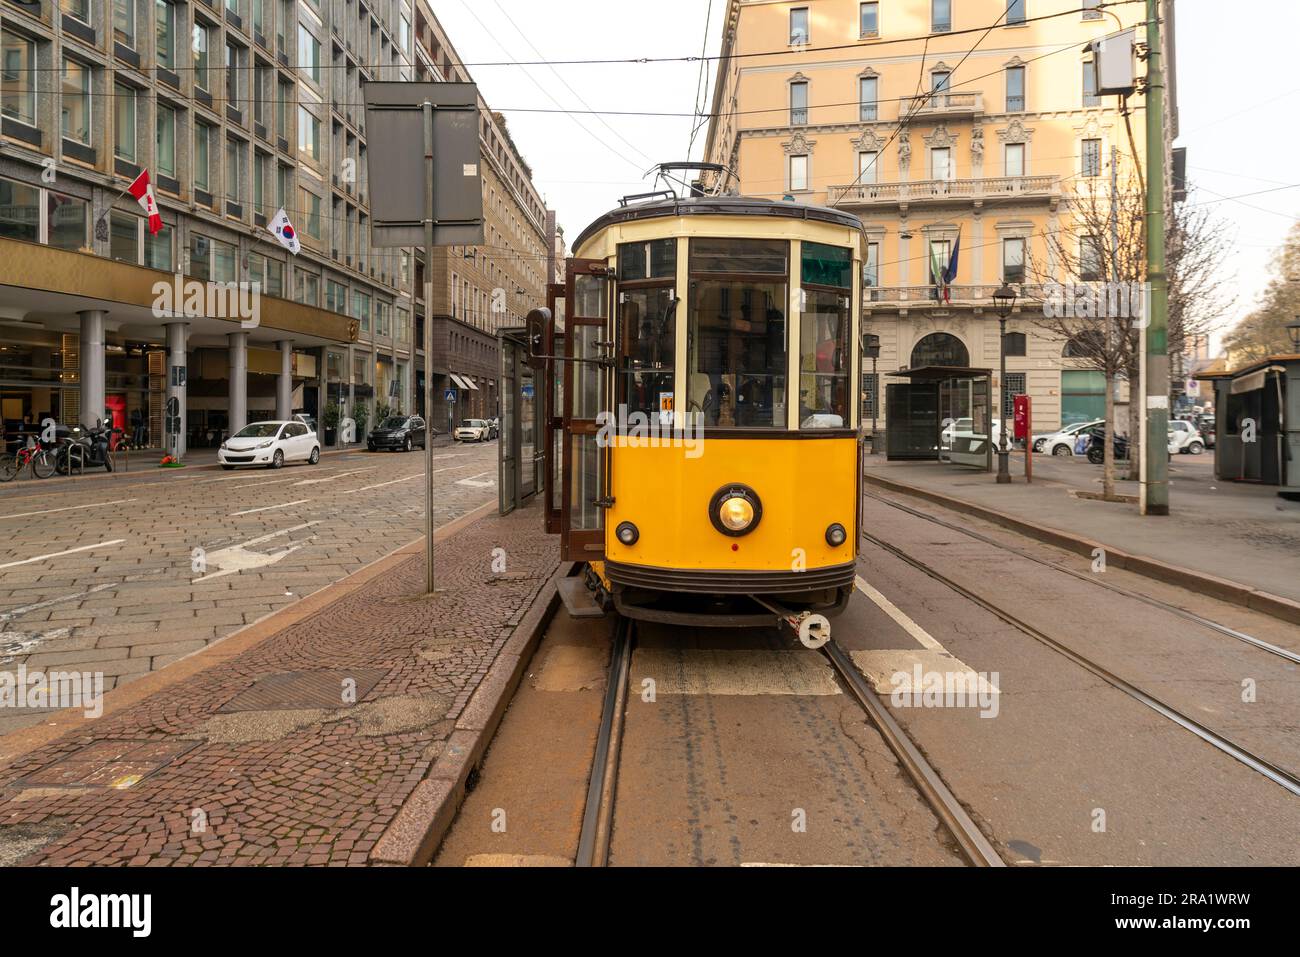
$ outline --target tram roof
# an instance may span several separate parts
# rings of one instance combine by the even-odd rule
[[[689,197],[640,203],[614,209],[595,220],[575,240],[572,248],[576,250],[597,233],[615,224],[647,219],[695,215],[780,217],[824,222],[862,231],[862,221],[853,214],[837,209],[750,197],[730,196],[707,197]]]

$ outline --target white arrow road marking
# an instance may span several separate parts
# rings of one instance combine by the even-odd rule
[[[338,473],[337,475],[330,476],[323,478],[303,480],[295,483],[294,487],[306,485],[314,485],[332,481],[346,476],[363,472],[375,470],[377,466],[373,466],[365,468],[355,469]]]
[[[249,547],[265,542],[271,539],[320,524],[318,520],[254,538],[241,544],[221,549],[207,554],[205,560],[208,566],[216,565],[221,571],[193,579],[191,583],[198,583],[232,574],[243,570],[260,568],[277,563],[290,553],[299,549],[302,545],[294,545],[278,552],[264,553],[249,551]]]
[[[93,587],[85,591],[63,596],[16,608],[6,612],[0,613],[0,622],[5,622],[31,611],[39,610],[62,602],[84,598],[92,594],[111,588],[120,587],[117,582],[108,582]]]
[[[46,640],[64,637],[70,633],[70,628],[65,627],[39,632],[28,633],[13,631],[0,631],[0,664],[6,664],[12,661],[17,657],[29,654],[31,650]]]
[[[111,546],[123,543],[126,539],[117,539],[58,552],[37,556],[27,559],[0,564],[0,569],[2,569],[40,562],[49,559],[90,550]]]
[[[28,517],[72,510],[97,508],[138,501],[134,499],[117,500],[101,503],[81,505],[47,509],[7,515],[0,515],[0,520],[13,519]]]
[[[492,487],[496,485],[495,479],[490,479],[485,482],[476,480],[483,476],[492,475],[492,472],[484,472],[471,477],[460,480],[454,484],[471,487],[480,488],[485,488]]]
[[[299,500],[291,502],[234,512],[229,517],[241,516],[269,510],[279,509],[303,504],[311,500],[306,500]]]

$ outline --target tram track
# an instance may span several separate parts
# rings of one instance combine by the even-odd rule
[[[1300,664],[1300,654],[1207,618],[1168,602],[1100,580],[1096,575],[1068,568],[970,529],[944,520],[881,495],[864,490],[864,496],[912,516],[986,544],[1111,592],[1161,610],[1209,629],[1224,636],[1229,637],[1294,664]]]
[[[1245,748],[1164,702],[997,604],[967,588],[927,563],[907,553],[901,548],[863,530],[863,538],[935,581],[1076,664],[1108,684],[1191,733],[1221,752],[1257,772],[1295,796],[1300,796],[1300,777]]]
[[[854,701],[858,704],[963,855],[970,865],[1000,867],[1007,865],[939,775],[900,726],[842,648],[832,640],[820,649]],[[616,628],[601,716],[574,866],[606,866],[611,842],[632,655],[636,642],[636,622],[620,617]]]

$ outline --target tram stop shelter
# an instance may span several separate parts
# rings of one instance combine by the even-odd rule
[[[886,384],[886,460],[932,460],[991,471],[993,467],[992,416],[992,369],[945,366],[925,366],[885,374],[886,378],[903,379],[907,381]]]
[[[499,354],[501,363],[501,397],[498,466],[499,511],[503,516],[530,503],[540,489],[544,487],[544,448],[538,437],[542,406],[538,400],[539,385],[534,370],[528,363],[529,349],[526,327],[500,329],[498,333]]]
[[[1300,353],[1270,356],[1234,371],[1199,376],[1212,382],[1215,390],[1215,475],[1219,480],[1251,482],[1279,486],[1279,495],[1300,496]]]

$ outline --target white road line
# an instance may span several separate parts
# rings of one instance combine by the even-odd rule
[[[93,587],[84,591],[51,599],[12,609],[6,612],[0,613],[0,622],[5,622],[29,612],[38,610],[67,601],[80,599],[101,591],[112,588],[120,587],[120,583],[114,582],[108,582]]]
[[[246,541],[236,547],[243,548],[262,543],[276,537],[311,527],[320,523],[320,521],[313,521],[291,527],[277,532],[271,533]]]
[[[367,491],[402,483],[424,477],[426,473],[422,471],[403,478],[361,488],[356,490],[358,492]],[[469,466],[457,466],[440,469],[435,469],[431,474],[436,474]]]
[[[47,509],[9,515],[0,515],[0,520],[14,519],[74,510],[96,508],[138,501],[133,499],[117,500],[108,502],[56,508]]]
[[[282,479],[250,483],[243,485],[233,486],[231,491],[247,488],[268,486],[297,481],[297,476]]]
[[[457,481],[456,484],[469,487],[482,488],[494,487],[496,483],[495,479],[490,479],[487,481],[476,481],[484,476],[489,476],[495,474],[491,471],[482,473]]]
[[[46,554],[23,560],[0,564],[0,569],[4,569],[42,561],[62,556],[120,544],[126,541],[125,539],[117,539],[58,552]]]
[[[230,513],[229,517],[234,517],[299,505],[303,504],[311,500],[309,499],[308,499],[251,509]]]
[[[222,483],[232,481],[237,481],[245,479],[247,475],[241,474],[242,475],[229,476],[221,478],[205,480],[206,481],[196,484],[209,484]],[[318,470],[320,471],[332,471],[328,468]]]
[[[312,479],[303,480],[295,483],[295,487],[303,485],[314,485],[332,481],[343,477],[368,471],[376,470],[377,466],[368,467],[341,472],[335,475],[324,478]]]
[[[927,649],[943,651],[943,646],[880,592],[864,580],[861,576],[856,576],[855,583],[857,588],[865,594],[920,644]]]

